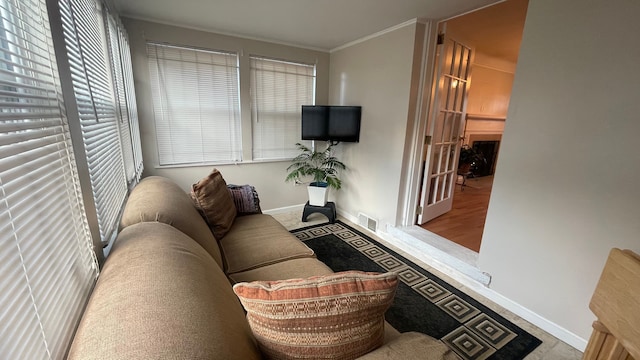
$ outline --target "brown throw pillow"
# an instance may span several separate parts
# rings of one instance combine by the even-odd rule
[[[393,301],[398,282],[396,273],[375,273],[355,271],[347,271],[324,276],[280,281],[257,281],[249,283],[237,283],[233,288],[247,312],[247,319],[263,353],[269,359],[354,359],[375,349],[382,345],[384,338],[384,314]]]
[[[220,240],[224,237],[231,227],[236,216],[236,208],[229,192],[225,181],[221,174],[216,168],[209,175],[192,186],[191,196],[196,207],[206,221],[216,239]]]

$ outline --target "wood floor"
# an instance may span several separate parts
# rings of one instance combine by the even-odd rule
[[[467,186],[461,192],[461,186],[457,184],[454,194],[453,206],[451,211],[436,218],[422,225],[423,228],[439,235],[456,243],[474,251],[479,252],[487,211],[493,180],[493,176],[484,176],[486,177],[468,179],[466,182]]]

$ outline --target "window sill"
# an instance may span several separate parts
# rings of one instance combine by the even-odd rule
[[[287,158],[289,159],[255,160],[250,160],[231,162],[218,162],[196,163],[182,164],[160,165],[155,165],[154,168],[157,169],[186,168],[197,167],[226,166],[233,165],[242,165],[261,164],[274,163],[285,162],[289,162],[294,158]]]

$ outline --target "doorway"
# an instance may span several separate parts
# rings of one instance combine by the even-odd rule
[[[471,67],[467,103],[460,133],[460,144],[481,154],[484,160],[476,163],[471,171],[462,171],[457,167],[458,155],[456,150],[457,180],[451,189],[452,202],[449,210],[432,219],[422,219],[418,216],[418,225],[427,230],[477,253],[480,252],[483,229],[490,197],[504,129],[515,69],[528,4],[528,0],[510,0],[464,15],[446,21],[446,28],[462,38],[474,49],[475,54]],[[426,173],[422,177],[432,176],[433,157],[424,156]],[[427,194],[433,189],[423,184],[421,194]],[[438,76],[434,76],[434,81],[439,81]],[[426,154],[432,153],[427,149]]]

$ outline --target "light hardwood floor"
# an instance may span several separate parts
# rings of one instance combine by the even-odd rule
[[[461,186],[457,184],[455,188],[454,195],[453,206],[451,211],[436,218],[422,225],[421,227],[474,251],[479,252],[493,180],[493,176],[486,176],[484,177],[467,179],[465,188],[461,191]]]

